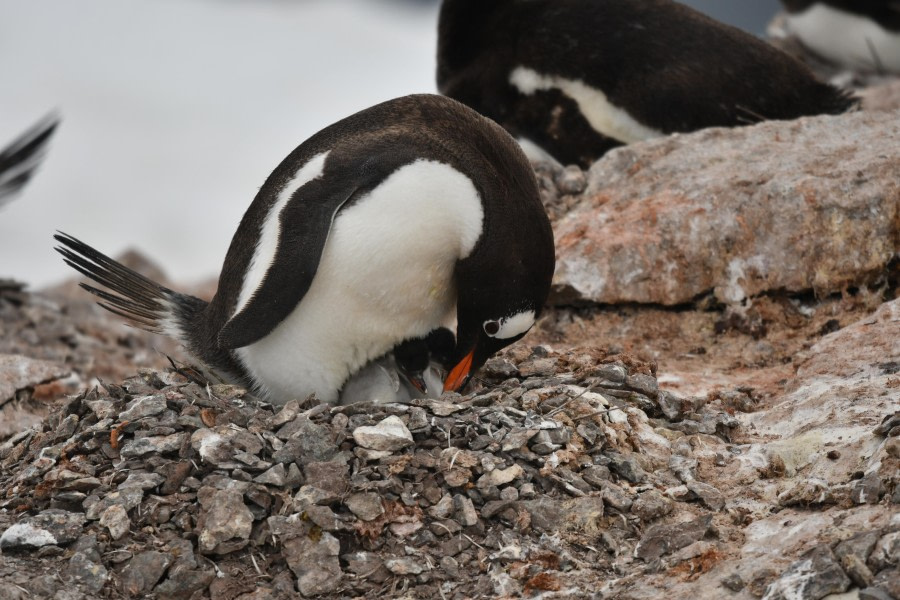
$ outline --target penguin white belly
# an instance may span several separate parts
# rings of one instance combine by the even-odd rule
[[[456,303],[454,272],[457,261],[470,254],[482,232],[483,211],[480,198],[470,179],[446,164],[421,160],[396,170],[371,192],[340,212],[333,224],[311,287],[296,308],[268,336],[235,352],[262,392],[277,403],[314,394],[323,402],[336,402],[340,388],[349,376],[405,339],[423,336],[442,324]]]
[[[612,104],[602,91],[591,87],[579,80],[571,80],[561,77],[544,75],[521,65],[510,73],[510,83],[524,95],[533,95],[536,91],[557,89],[574,101],[582,114],[594,130],[603,135],[627,144],[639,141],[664,136],[664,133],[640,123],[625,110]]]
[[[900,73],[900,33],[886,30],[870,19],[820,4],[816,4],[803,12],[788,16],[787,22],[790,29],[806,46],[821,56],[844,67],[871,70],[876,70],[880,67],[887,71]]]

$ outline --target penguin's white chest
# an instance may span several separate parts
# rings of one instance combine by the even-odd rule
[[[873,71],[880,69],[891,72],[900,73],[900,34],[883,28],[872,20],[819,3],[803,12],[788,16],[788,25],[791,31],[807,46],[818,54],[835,63],[845,67]]]
[[[311,287],[291,314],[268,335],[252,345],[237,350],[238,357],[261,390],[273,401],[282,402],[316,393],[321,401],[336,402],[340,388],[351,374],[404,340],[425,335],[441,324],[456,305],[454,273],[456,262],[470,254],[482,232],[483,211],[480,197],[470,179],[444,163],[421,160],[398,169],[371,192],[340,212],[333,224]],[[267,268],[272,260],[253,261],[256,268]],[[262,280],[249,272],[244,281]]]

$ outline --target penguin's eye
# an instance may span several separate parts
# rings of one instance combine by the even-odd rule
[[[484,322],[483,329],[488,336],[502,340],[506,340],[520,336],[527,332],[534,325],[535,319],[535,313],[531,310],[527,310],[496,320],[489,320]]]
[[[500,330],[500,325],[499,321],[493,320],[488,320],[483,324],[483,328],[485,332],[488,336],[495,336]]]

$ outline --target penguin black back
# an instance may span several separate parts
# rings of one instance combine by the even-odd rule
[[[805,115],[843,112],[855,105],[852,97],[818,80],[797,60],[742,31],[720,23],[672,0],[503,0],[485,3],[478,0],[444,0],[440,14],[438,50],[438,86],[440,91],[467,104],[500,123],[516,137],[532,141],[562,162],[587,165],[614,146],[651,137],[709,127],[747,124],[766,119],[790,119]]]

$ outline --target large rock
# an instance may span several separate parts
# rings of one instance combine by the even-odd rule
[[[709,130],[632,145],[611,152],[590,169],[588,189],[554,225],[558,257],[554,285],[556,302],[680,304],[712,291],[722,302],[733,303],[770,290],[805,291],[833,291],[881,273],[900,246],[900,113],[896,112],[860,112],[834,117],[806,118],[791,122],[769,122],[746,128]]]
[[[49,361],[35,359],[20,355],[14,355],[0,354],[0,406],[15,396],[16,392],[29,387],[33,387],[68,376],[71,371],[64,365]]]

